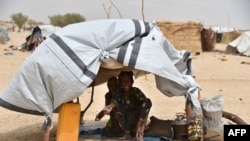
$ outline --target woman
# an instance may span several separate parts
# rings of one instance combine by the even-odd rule
[[[144,94],[139,88],[135,87],[133,87],[133,72],[131,71],[122,71],[119,78],[121,79],[121,84],[120,88],[114,95],[109,105],[105,106],[103,110],[104,110],[105,114],[109,114],[113,108],[116,108],[116,117],[118,121],[121,128],[123,129],[124,133],[121,139],[127,139],[133,137],[131,136],[135,136],[137,140],[139,140],[143,138],[143,134],[149,112],[152,105],[151,100],[147,98]]]
[[[117,136],[121,136],[123,132],[123,131],[120,126],[116,117],[116,111],[114,107],[110,113],[110,117],[106,125],[102,130],[101,132],[102,136],[110,137]],[[117,77],[113,76],[108,79],[107,86],[109,90],[105,95],[105,106],[109,105],[110,104],[112,99],[114,95],[117,91],[118,87],[118,81]],[[98,118],[96,118],[96,121],[101,120]]]

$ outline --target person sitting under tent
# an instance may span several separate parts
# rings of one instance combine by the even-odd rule
[[[123,131],[123,136],[119,139],[126,139],[134,137],[138,140],[143,139],[143,135],[145,127],[147,122],[147,118],[152,104],[150,99],[146,97],[144,93],[138,88],[133,86],[134,79],[133,78],[133,72],[131,71],[122,71],[120,75],[121,81],[121,90],[118,90],[113,97],[110,104],[106,106],[105,106],[103,110],[105,114],[110,114],[112,110],[112,109],[116,108],[117,112],[117,116],[119,124]]]
[[[106,125],[102,130],[101,132],[102,136],[109,137],[114,137],[121,136],[123,133],[123,131],[119,125],[116,115],[116,110],[117,109],[113,108],[110,113],[110,117]],[[105,95],[105,106],[109,105],[110,104],[112,99],[114,95],[117,91],[118,85],[118,81],[117,77],[113,76],[112,76],[108,79],[107,84],[107,86],[109,90]],[[101,112],[101,114],[98,114],[96,119],[94,120],[99,121],[104,115],[105,114]]]

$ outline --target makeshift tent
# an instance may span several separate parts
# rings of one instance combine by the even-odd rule
[[[214,26],[216,27],[212,27],[212,29],[216,34],[216,42],[219,43],[228,43],[232,41],[238,37],[240,32],[235,28],[222,27],[218,27]]]
[[[50,35],[60,29],[61,29],[61,27],[50,25],[39,25],[38,27],[40,28],[43,36],[46,37],[50,36]]]
[[[56,26],[50,25],[40,25],[35,27],[34,27],[30,33],[26,38],[26,40],[24,48],[28,50],[29,51],[33,50],[36,47],[45,39],[49,36],[56,31],[60,29],[61,28]]]
[[[0,40],[7,41],[11,40],[10,39],[7,32],[5,28],[0,28]]]
[[[243,32],[240,36],[233,41],[229,43],[227,47],[225,52],[228,53],[237,53],[237,52],[241,54],[246,56],[250,56],[250,31],[246,31],[248,32]]]
[[[69,25],[55,32],[39,45],[36,50],[32,53],[0,95],[0,105],[8,109],[29,114],[44,115],[50,119],[56,109],[63,103],[70,101],[78,97],[94,82],[95,86],[107,81],[102,78],[110,74],[119,73],[120,70],[128,69],[140,72],[143,71],[154,74],[157,88],[164,94],[169,97],[174,96],[181,96],[185,95],[191,104],[196,114],[202,113],[200,104],[198,98],[198,92],[201,88],[195,81],[192,75],[193,71],[191,60],[190,53],[184,50],[178,51],[174,47],[164,36],[155,22],[144,22],[139,20],[125,19],[105,19],[78,23]]]

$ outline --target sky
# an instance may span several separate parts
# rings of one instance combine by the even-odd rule
[[[241,29],[250,29],[250,0],[144,0],[144,21],[152,21],[167,20],[175,22],[183,22],[192,21],[199,22],[206,26],[217,26]],[[110,15],[111,18],[124,18],[139,19],[143,20],[142,7],[142,0],[0,0],[0,21],[11,21],[10,15],[21,12],[24,15],[28,16],[28,18],[36,21],[40,21],[44,23],[49,24],[49,16],[59,15],[57,14],[63,15],[67,13],[76,13],[82,15],[87,20],[106,19],[107,15],[105,11],[105,7],[108,10],[111,6]],[[112,6],[111,1],[114,5]]]

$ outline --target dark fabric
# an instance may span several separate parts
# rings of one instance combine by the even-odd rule
[[[115,117],[116,109],[115,107],[110,113],[110,117],[107,123],[106,122],[106,126],[102,129],[102,136],[112,137],[117,136],[122,136],[122,135],[124,132],[120,126],[118,121]],[[111,92],[107,92],[105,95],[105,105],[109,105],[110,104],[113,97],[113,94]]]
[[[111,102],[113,95],[111,92],[107,92],[105,95],[105,105],[109,105]]]
[[[123,91],[118,91],[114,96],[112,100],[116,105],[117,109],[117,113],[118,111],[121,115],[121,119],[119,121],[123,130],[128,131],[135,131],[136,126],[138,121],[141,119],[147,118],[148,115],[151,107],[152,105],[151,100],[146,97],[139,88],[133,87],[132,86],[130,93],[128,97],[126,97],[123,93]]]
[[[103,128],[101,132],[102,136],[113,137],[119,137],[123,135],[124,133],[124,132],[121,128],[118,121],[112,116],[110,116],[110,118],[107,123],[105,127]]]

